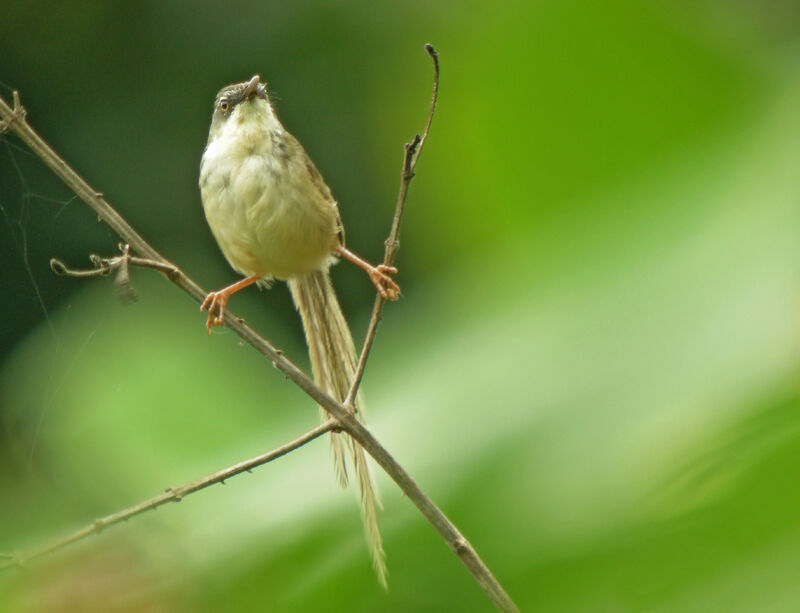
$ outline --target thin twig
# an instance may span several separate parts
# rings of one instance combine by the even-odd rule
[[[55,257],[50,260],[50,265],[53,272],[59,275],[75,277],[84,277],[105,276],[125,263],[129,265],[154,269],[164,273],[168,276],[178,276],[182,272],[175,266],[165,262],[128,255],[129,245],[120,243],[120,249],[124,251],[121,256],[103,257],[92,254],[90,258],[94,265],[92,269],[76,269],[69,267],[63,262]]]
[[[74,277],[85,277],[104,276],[115,270],[117,272],[114,283],[118,296],[122,303],[129,303],[138,300],[138,293],[133,286],[130,279],[129,266],[131,265],[156,269],[164,273],[169,277],[175,276],[178,272],[177,268],[170,264],[130,255],[130,245],[120,242],[119,247],[122,255],[111,257],[102,257],[92,253],[89,257],[95,268],[90,269],[74,269],[69,267],[63,262],[55,257],[50,260],[50,266],[55,274]]]
[[[331,419],[309,431],[294,440],[266,453],[238,463],[181,486],[168,488],[161,494],[115,513],[97,519],[86,526],[70,534],[28,551],[14,554],[0,554],[0,557],[7,558],[6,562],[0,562],[0,571],[14,567],[23,567],[28,562],[58,550],[92,535],[97,534],[109,527],[170,502],[180,502],[184,497],[230,478],[279,458],[337,427],[336,420]]]
[[[439,67],[438,54],[431,44],[426,44],[425,49],[433,60],[434,74],[431,99],[427,119],[421,135],[417,133],[410,143],[405,144],[405,151],[402,168],[400,186],[397,199],[396,208],[389,236],[385,242],[385,251],[383,264],[390,267],[399,248],[399,233],[410,183],[414,175],[414,170],[430,129],[437,103],[439,82]],[[360,385],[386,300],[377,292],[361,352],[351,385],[343,404],[347,406],[352,406]]]
[[[464,564],[495,605],[502,611],[518,611],[516,606],[466,538],[421,489],[405,470],[343,404],[337,401],[314,384],[305,374],[266,339],[259,335],[240,318],[231,315],[225,319],[225,325],[264,356],[279,370],[339,421],[339,425],[363,447],[398,485],[408,499],[412,501]],[[102,193],[96,191],[83,179],[33,130],[21,111],[18,115],[0,96],[0,118],[11,132],[17,135],[36,155],[116,232],[139,255],[157,263],[170,273],[164,273],[167,278],[199,302],[205,299],[208,293],[183,272],[165,259],[131,227],[125,219],[105,200]],[[425,47],[433,57],[438,70],[438,63],[432,47]],[[388,245],[386,251],[395,249]],[[17,121],[10,121],[13,115]]]

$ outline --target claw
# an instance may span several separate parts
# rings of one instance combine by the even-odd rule
[[[225,310],[229,297],[234,293],[258,281],[261,277],[257,275],[251,275],[221,290],[210,292],[206,297],[200,307],[201,311],[208,310],[208,316],[206,326],[209,336],[211,333],[212,328],[223,324],[225,319]],[[215,309],[217,313],[215,316]]]
[[[398,300],[400,293],[400,288],[389,275],[397,273],[397,269],[392,266],[381,264],[374,266],[351,251],[340,245],[335,248],[335,252],[358,266],[367,272],[370,279],[383,299],[390,300]]]
[[[396,267],[381,264],[367,271],[370,279],[375,286],[377,290],[383,298],[392,301],[397,300],[400,294],[400,288],[394,280],[388,275],[397,273]]]
[[[206,326],[208,334],[210,335],[212,328],[224,324],[225,309],[229,295],[222,292],[210,292],[199,309],[202,311],[208,310],[208,316]],[[218,310],[218,314],[215,315],[215,310]]]

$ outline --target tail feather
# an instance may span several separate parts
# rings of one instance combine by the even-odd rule
[[[345,399],[356,368],[356,354],[351,334],[326,271],[317,271],[301,277],[290,279],[288,283],[293,299],[302,319],[307,342],[314,379],[321,388],[340,401]],[[362,521],[374,568],[380,583],[385,588],[387,584],[385,558],[377,517],[377,510],[381,503],[371,475],[364,450],[357,442],[345,434],[331,433],[331,445],[337,477],[343,488],[347,485],[348,477],[345,446],[349,451],[360,498]],[[354,404],[358,409],[357,417],[363,420],[363,404],[359,393]],[[328,419],[327,412],[321,409],[322,420]]]

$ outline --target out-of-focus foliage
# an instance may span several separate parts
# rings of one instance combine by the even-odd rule
[[[440,109],[411,190],[399,264],[405,297],[387,308],[365,382],[371,428],[470,539],[524,611],[783,611],[800,609],[800,492],[795,482],[800,453],[800,10],[793,2],[613,2],[402,3],[6,3],[0,23],[0,94],[19,88],[33,125],[161,251],[209,288],[234,280],[202,218],[195,178],[216,89],[258,72],[272,85],[283,122],[301,139],[338,197],[351,248],[377,259],[392,213],[403,143],[422,127],[429,92],[430,66],[421,44],[433,42],[443,58]],[[11,137],[0,137],[0,316],[0,551],[26,548],[177,484],[276,446],[315,424],[314,404],[226,331],[207,337],[195,305],[150,271],[132,271],[141,301],[122,308],[107,280],[75,280],[52,276],[47,263],[53,255],[79,265],[91,251],[111,255],[118,239]],[[463,567],[393,484],[380,474],[391,591],[383,593],[371,574],[354,499],[336,488],[325,443],[316,442],[265,468],[146,515],[0,580],[0,611],[157,611],[330,610],[381,611],[490,610],[490,605]],[[302,336],[284,287],[238,294],[231,307],[300,363],[307,364]],[[340,263],[332,274],[358,338],[368,317],[372,290],[362,273]]]

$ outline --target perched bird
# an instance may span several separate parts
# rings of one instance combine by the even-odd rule
[[[274,112],[265,85],[257,74],[248,81],[224,87],[216,96],[207,145],[202,157],[199,182],[205,215],[213,234],[227,261],[245,278],[207,296],[200,309],[208,310],[207,331],[224,322],[226,304],[233,293],[254,283],[269,284],[273,279],[286,280],[303,324],[314,378],[319,387],[341,402],[345,399],[357,365],[353,340],[329,278],[328,269],[339,255],[364,269],[382,297],[395,301],[401,290],[389,275],[397,272],[395,268],[382,265],[372,266],[344,246],[344,233],[336,203],[326,183],[296,138],[286,131]],[[359,490],[365,532],[374,567],[381,585],[386,585],[385,557],[375,511],[380,502],[361,445],[345,434],[330,433],[336,469],[342,487],[348,483],[348,455]],[[360,396],[354,402],[359,419],[363,414]]]

